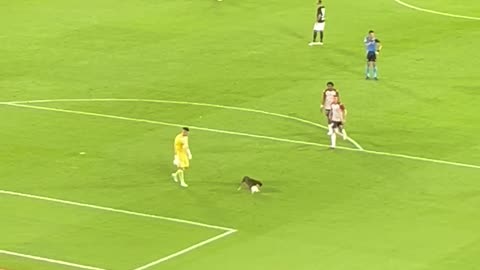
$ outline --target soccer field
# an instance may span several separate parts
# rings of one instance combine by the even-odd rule
[[[325,45],[309,47],[316,1],[259,0],[216,0],[178,1],[126,0],[12,1],[0,0],[0,65],[0,145],[0,270],[61,270],[72,269],[107,270],[318,270],[480,270],[480,95],[480,53],[480,5],[479,1],[427,0],[325,0],[326,14]],[[325,118],[320,112],[320,102],[326,81],[334,81],[348,110],[347,129],[351,140],[338,140],[339,148],[330,151]],[[187,190],[172,182],[173,140],[183,126],[190,126],[191,168],[186,172]],[[384,47],[378,59],[380,81],[365,81],[365,52],[362,39],[373,28]],[[236,190],[244,175],[263,180],[264,186],[258,195]]]

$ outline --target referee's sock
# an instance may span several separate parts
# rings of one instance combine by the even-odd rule
[[[377,69],[376,65],[373,69],[374,77],[375,78],[377,78]]]
[[[366,77],[370,77],[370,68],[368,64],[367,63],[366,72]]]

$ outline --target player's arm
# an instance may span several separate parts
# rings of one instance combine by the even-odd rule
[[[185,152],[186,152],[189,159],[192,159],[192,154],[190,149],[188,145],[188,143],[187,143],[185,144],[184,144],[183,148]]]
[[[381,52],[379,51],[381,51],[383,47],[380,41],[381,40],[376,39],[375,41],[377,45],[376,52],[379,53]]]
[[[188,138],[186,138],[183,145],[183,150],[186,152],[189,159],[192,159],[192,155],[191,151],[189,147]]]
[[[342,122],[346,122],[347,111],[344,105],[341,105],[340,107],[342,111]]]
[[[324,106],[325,106],[326,97],[326,93],[324,90],[323,95],[321,107],[322,111]]]

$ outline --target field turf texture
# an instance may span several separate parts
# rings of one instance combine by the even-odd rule
[[[325,1],[327,19],[324,46],[309,47],[315,9],[314,1],[259,0],[183,0],[126,0],[14,1],[0,0],[0,122],[0,190],[35,195],[234,228],[235,233],[149,268],[153,270],[314,270],[469,270],[480,269],[480,169],[350,150],[328,150],[329,139],[324,129],[307,123],[256,112],[187,104],[193,102],[245,108],[291,116],[326,125],[318,107],[326,81],[334,81],[348,110],[347,131],[364,149],[480,166],[479,66],[480,21],[449,17],[410,9],[391,0]],[[132,270],[222,233],[215,229],[0,193],[0,249],[111,270]],[[191,126],[190,141],[193,159],[185,178],[190,187],[184,190],[172,182],[173,138],[181,129],[164,123]],[[436,11],[480,17],[480,3],[472,0],[407,0],[408,4]],[[380,81],[366,81],[363,37],[372,28],[385,46],[378,58]],[[51,270],[76,269],[58,264],[0,253],[0,270]],[[264,187],[258,195],[235,190],[244,174],[264,181]],[[59,109],[53,110],[14,106],[5,102],[58,99],[91,99],[84,101],[54,101],[27,105]],[[98,101],[92,99],[134,99],[188,102]],[[340,147],[356,148],[351,142],[339,140]]]

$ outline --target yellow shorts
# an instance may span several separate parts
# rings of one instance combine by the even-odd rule
[[[180,154],[175,155],[173,163],[175,163],[173,164],[179,168],[188,168],[189,166],[189,160],[187,154],[183,153],[178,153]]]

